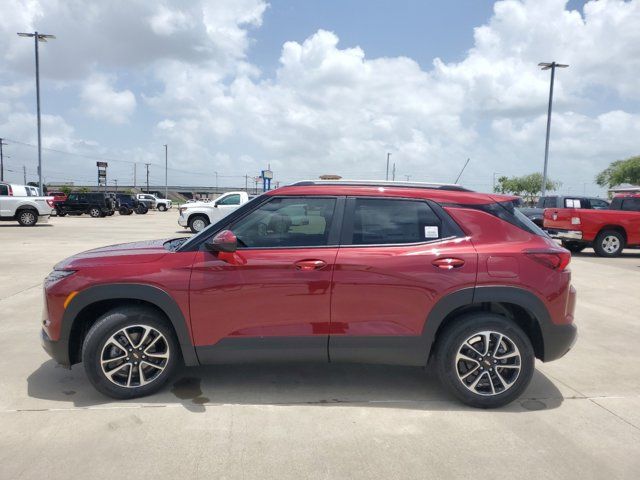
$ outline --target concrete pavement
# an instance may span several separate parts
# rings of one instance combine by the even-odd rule
[[[184,368],[163,391],[142,401],[115,402],[93,391],[80,364],[69,371],[55,366],[38,343],[42,279],[56,262],[73,253],[107,244],[180,235],[175,209],[169,212],[98,219],[79,217],[52,218],[50,225],[22,228],[10,223],[0,223],[0,470],[0,479],[122,477],[211,479],[238,478],[254,479],[427,478],[511,477],[516,478],[637,478],[640,467],[640,380],[636,367],[640,362],[640,251],[631,251],[616,259],[595,258],[590,250],[572,259],[573,279],[579,295],[576,315],[581,335],[573,351],[557,362],[538,364],[533,383],[520,400],[498,411],[481,411],[465,407],[448,396],[431,376],[419,368],[349,365],[257,365]]]

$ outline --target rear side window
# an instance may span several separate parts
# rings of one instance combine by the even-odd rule
[[[514,206],[512,202],[499,202],[490,204],[477,206],[477,208],[499,218],[528,232],[539,236],[548,237],[545,231],[540,228],[525,215],[516,208]]]
[[[557,197],[553,196],[551,197],[545,197],[544,199],[543,208],[555,208],[557,204]]]
[[[353,217],[353,230],[350,244],[357,245],[401,244],[425,242],[442,238],[442,222],[426,202],[421,201],[386,199],[375,199],[357,198],[355,202]]]
[[[9,194],[9,190],[7,185],[4,185],[0,184],[0,196],[8,196]]]
[[[567,208],[573,208],[578,209],[587,207],[585,206],[587,205],[583,205],[581,199],[565,198],[564,201],[564,207]]]

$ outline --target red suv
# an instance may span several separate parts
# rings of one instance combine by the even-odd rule
[[[180,361],[187,365],[242,362],[291,361],[358,362],[422,366],[432,363],[445,387],[465,403],[479,407],[497,407],[512,401],[526,389],[534,370],[534,359],[555,360],[568,352],[577,337],[573,319],[576,292],[570,284],[570,252],[560,247],[514,207],[514,197],[476,193],[453,185],[341,182],[302,182],[272,191],[253,200],[194,237],[123,244],[88,251],[60,262],[46,279],[42,339],[45,349],[64,367],[83,361],[88,378],[99,391],[114,398],[135,398],[158,390],[169,378]]]

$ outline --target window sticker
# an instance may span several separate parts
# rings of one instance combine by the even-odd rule
[[[424,229],[424,234],[425,238],[439,238],[439,227],[437,226],[425,226]]]

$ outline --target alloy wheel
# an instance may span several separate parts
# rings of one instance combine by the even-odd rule
[[[603,238],[601,245],[604,251],[609,254],[613,254],[617,252],[620,248],[620,240],[616,236],[612,235],[608,235]]]
[[[35,223],[35,215],[31,212],[28,211],[20,213],[20,217],[21,223],[24,225],[31,225]]]
[[[197,219],[192,222],[192,224],[195,231],[199,232],[205,228],[206,226],[205,221],[201,219]]]
[[[494,331],[481,331],[467,338],[459,348],[455,358],[455,370],[459,380],[468,390],[477,395],[490,396],[500,394],[506,391],[514,385],[520,374],[522,362],[521,355],[514,341],[504,334]]]
[[[106,378],[119,387],[132,388],[144,386],[156,380],[162,373],[168,365],[170,354],[169,342],[161,332],[149,325],[131,325],[119,330],[108,338],[104,344],[100,356],[100,363],[102,371]]]

